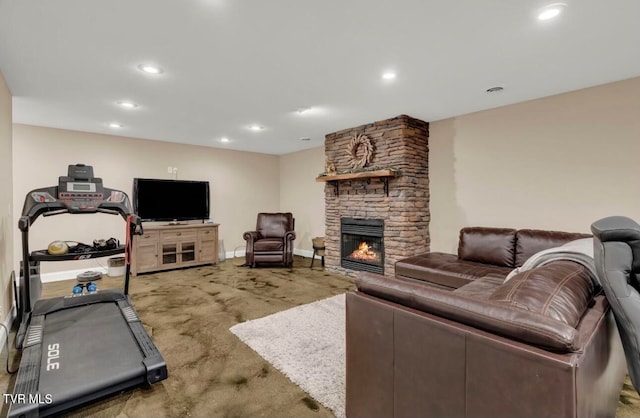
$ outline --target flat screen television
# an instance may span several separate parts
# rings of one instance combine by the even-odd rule
[[[156,179],[134,178],[132,195],[134,212],[144,221],[168,221],[175,222],[193,220],[204,220],[210,218],[210,203],[209,181],[170,180]]]

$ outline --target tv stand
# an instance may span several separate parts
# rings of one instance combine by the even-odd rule
[[[208,224],[143,225],[143,235],[136,235],[134,239],[131,272],[134,276],[140,273],[168,270],[176,268],[188,267],[218,263],[218,224]]]

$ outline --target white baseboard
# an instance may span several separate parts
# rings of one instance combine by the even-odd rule
[[[236,257],[244,257],[246,253],[245,249],[243,249],[241,250],[229,251],[225,252],[225,259],[228,259]]]
[[[78,274],[88,271],[97,271],[103,274],[107,274],[107,267],[92,267],[90,268],[71,270],[41,274],[40,276],[42,283],[54,282],[59,281],[72,279],[76,278]]]
[[[13,304],[9,312],[3,323],[6,329],[10,331],[13,323],[16,318],[16,314],[17,314],[15,306]],[[0,355],[2,354],[5,347],[5,338],[8,338],[4,328],[0,327]]]
[[[227,259],[237,257],[244,257],[246,253],[247,252],[244,249],[230,252],[225,252],[225,255]],[[313,251],[308,250],[294,249],[294,255],[299,255],[304,257],[311,258],[313,255]]]
[[[294,253],[295,255],[299,255],[304,257],[311,258],[313,255],[313,251],[308,250],[294,249]]]
[[[65,280],[75,279],[77,275],[86,271],[98,271],[103,274],[107,274],[107,267],[92,267],[83,269],[71,270],[41,274],[41,279],[42,283],[55,282]],[[225,254],[227,260],[235,257],[244,257],[246,252],[244,248],[243,250],[231,251],[226,251]],[[313,256],[313,251],[308,250],[294,249],[294,254],[305,257],[310,258]]]

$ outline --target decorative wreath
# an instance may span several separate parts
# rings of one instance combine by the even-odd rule
[[[373,155],[373,146],[367,136],[363,134],[358,134],[353,136],[347,148],[350,157],[349,162],[352,168],[363,168],[369,164]],[[361,147],[362,149],[362,155],[358,158],[358,152]]]

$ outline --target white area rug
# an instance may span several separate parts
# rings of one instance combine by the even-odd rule
[[[333,411],[337,418],[345,417],[345,295],[341,294],[333,297],[297,307],[261,318],[234,325],[230,330],[244,342],[316,400]]]

